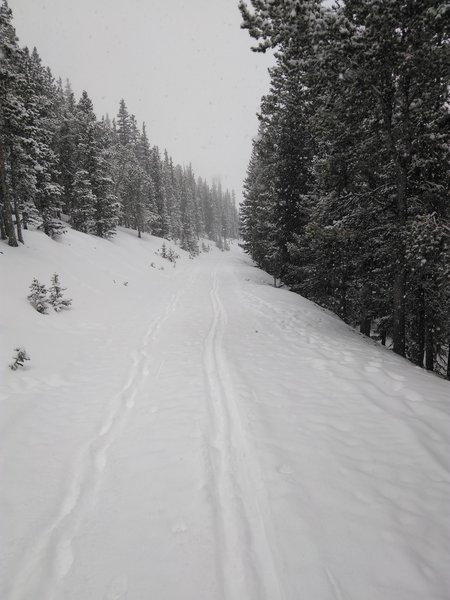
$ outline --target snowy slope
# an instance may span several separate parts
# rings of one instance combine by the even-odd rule
[[[295,294],[270,287],[270,278],[258,269],[235,246],[230,253],[211,252],[191,262],[184,253],[175,267],[154,254],[163,241],[149,236],[141,241],[124,229],[110,242],[71,231],[58,244],[37,233],[28,232],[26,248],[1,247],[0,448],[0,597],[9,600],[145,600],[218,600],[297,600],[440,600],[448,597],[450,553],[449,520],[449,383],[417,368],[352,331],[338,319]],[[55,270],[73,301],[72,310],[40,316],[27,302],[28,287],[33,276],[47,283]],[[24,345],[32,358],[25,369],[13,372],[6,367],[17,344]]]

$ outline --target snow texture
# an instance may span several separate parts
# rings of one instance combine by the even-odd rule
[[[182,251],[175,267],[156,254],[163,240],[144,235],[142,241],[123,228],[111,242],[69,230],[59,243],[37,232],[27,232],[27,245],[16,250],[2,245],[0,264],[2,286],[0,426],[1,598],[5,600],[299,600],[443,600],[448,597],[450,553],[449,517],[449,383],[412,365],[353,331],[338,319],[295,294],[269,286],[272,278],[254,267],[235,245],[225,254],[215,249],[193,261]],[[56,271],[74,302],[67,311],[39,315],[25,298],[32,278],[47,282]],[[14,373],[8,367],[14,347],[24,346],[32,359]]]

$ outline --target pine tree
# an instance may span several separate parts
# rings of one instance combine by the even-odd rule
[[[13,363],[9,364],[10,369],[15,371],[19,368],[17,367],[22,367],[24,366],[24,362],[30,360],[30,358],[25,349],[21,347],[19,347],[14,350],[16,354],[13,358]]]
[[[62,188],[58,182],[59,174],[57,167],[56,143],[58,126],[56,92],[51,72],[42,66],[41,61],[36,49],[34,48],[30,58],[30,92],[33,97],[33,139],[34,159],[38,166],[36,177],[36,187],[35,202],[42,220],[42,228],[47,235],[54,237],[65,232],[65,227],[61,220],[62,206]]]
[[[11,201],[11,194],[7,179],[7,147],[10,142],[12,132],[8,118],[8,112],[16,100],[14,86],[18,76],[19,50],[14,30],[12,26],[12,13],[5,0],[0,7],[0,136],[0,203],[2,227],[2,236],[7,237],[9,246],[17,247],[18,243],[12,216],[13,212]]]
[[[195,195],[195,178],[191,166],[183,170],[179,169],[179,175],[181,187],[181,200],[180,204],[181,214],[181,221],[182,227],[180,244],[183,249],[189,252],[190,256],[196,256],[199,252],[198,240],[195,227],[195,212],[196,208]]]
[[[132,141],[131,137],[132,135],[131,128],[130,115],[126,106],[124,99],[120,99],[119,110],[117,117],[117,130],[118,140],[123,147],[127,147]]]
[[[73,204],[71,212],[71,222],[73,227],[78,230],[85,233],[90,233],[94,231],[95,224],[94,220],[96,199],[95,195],[93,194],[89,174],[86,170],[77,170],[74,177],[72,194]]]
[[[134,116],[129,114],[124,101],[122,99],[119,109],[117,131],[115,138],[112,177],[114,184],[114,191],[121,204],[121,212],[122,222],[125,226],[135,228],[140,238],[143,231],[151,231],[156,218],[154,210],[154,184],[149,171],[148,141],[146,135],[140,135]]]
[[[30,293],[27,298],[31,304],[38,312],[42,314],[46,314],[48,306],[47,294],[47,290],[45,285],[40,283],[35,277],[30,286]]]
[[[160,154],[159,148],[156,146],[152,148],[151,161],[151,177],[153,182],[156,212],[156,218],[153,224],[152,230],[155,235],[162,237],[170,237],[170,227],[169,216],[167,210],[167,205],[166,190],[164,185],[163,166]]]
[[[65,213],[71,215],[74,204],[74,182],[78,161],[77,147],[78,141],[78,134],[77,109],[74,95],[69,81],[67,80],[63,93],[63,100],[57,137],[57,150],[58,160],[59,182],[63,190],[64,208]]]
[[[179,239],[181,230],[181,217],[179,203],[179,196],[175,181],[173,164],[172,160],[169,156],[167,150],[165,150],[162,166],[162,186],[164,190],[165,205],[161,221],[161,230],[165,233],[165,237],[173,239]]]
[[[92,183],[93,188],[96,197],[94,218],[96,234],[101,237],[109,238],[115,234],[116,228],[120,218],[120,204],[114,192],[114,183],[112,174],[113,138],[111,127],[108,121],[104,118],[97,126],[95,135],[97,140],[97,151],[96,168]]]
[[[54,273],[51,280],[51,285],[48,291],[49,293],[49,302],[57,313],[63,308],[68,308],[71,304],[73,300],[63,298],[63,292],[67,289],[62,287],[61,286],[58,274]]]

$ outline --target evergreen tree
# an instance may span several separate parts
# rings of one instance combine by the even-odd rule
[[[95,209],[94,214],[95,232],[99,237],[109,238],[114,235],[118,223],[120,218],[120,204],[114,192],[114,183],[112,175],[113,137],[110,123],[104,118],[97,126],[95,131],[97,151],[96,164],[96,169],[92,179],[92,184],[95,195]]]
[[[30,293],[27,298],[35,310],[42,314],[46,314],[48,306],[47,294],[47,290],[44,284],[41,284],[35,277],[30,286]]]
[[[5,0],[0,7],[0,138],[0,207],[2,227],[2,237],[8,239],[8,244],[14,247],[18,245],[12,214],[11,194],[7,179],[7,147],[11,145],[11,128],[8,111],[15,113],[13,107],[16,100],[14,87],[18,76],[19,50],[12,22],[12,14]]]
[[[180,198],[180,193],[175,178],[173,162],[165,149],[164,155],[163,168],[163,179],[164,193],[166,201],[166,221],[162,225],[164,231],[169,231],[170,233],[169,237],[176,240],[181,239],[181,234],[182,226],[181,221]]]
[[[72,301],[71,299],[65,299],[63,296],[63,292],[67,289],[62,287],[60,283],[58,274],[54,273],[51,280],[51,285],[48,291],[49,293],[49,302],[57,313],[63,308],[67,308],[71,305]]]
[[[42,220],[42,228],[47,235],[53,237],[64,233],[65,227],[61,220],[62,206],[62,188],[58,182],[59,174],[57,167],[57,156],[55,151],[58,125],[56,109],[57,108],[56,95],[51,72],[42,66],[41,61],[36,49],[33,49],[30,59],[30,73],[29,88],[34,100],[32,109],[33,117],[33,141],[34,159],[38,166],[36,174],[36,187],[35,202]]]
[[[80,169],[76,171],[73,183],[73,190],[72,194],[73,204],[71,212],[71,223],[73,227],[79,231],[86,233],[93,232],[95,225],[94,219],[96,198],[92,191],[92,188],[88,171]]]
[[[78,162],[78,154],[77,150],[79,125],[77,121],[77,109],[74,94],[68,79],[63,91],[63,100],[61,109],[59,129],[57,136],[57,150],[58,160],[59,182],[63,190],[64,205],[63,207],[66,214],[71,215],[74,204],[74,199],[75,187],[74,183]]]
[[[159,148],[156,146],[152,148],[151,159],[151,177],[153,182],[156,211],[156,218],[153,224],[152,230],[155,235],[162,237],[170,237],[170,229],[169,216],[167,210],[166,192],[164,184],[163,165],[160,154]]]
[[[25,361],[30,360],[30,358],[27,353],[25,349],[21,347],[19,347],[14,350],[16,354],[13,358],[13,363],[9,364],[10,369],[15,371],[19,368],[17,367],[23,367],[25,362]]]

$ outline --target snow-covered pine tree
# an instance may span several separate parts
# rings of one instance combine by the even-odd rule
[[[178,173],[181,185],[181,202],[180,204],[182,228],[180,246],[192,256],[198,255],[199,251],[198,240],[195,227],[195,181],[191,166],[184,169],[179,168]]]
[[[51,280],[51,284],[48,290],[49,298],[49,302],[56,312],[58,312],[63,308],[68,308],[72,303],[72,299],[67,299],[63,297],[63,292],[67,289],[62,287],[57,273],[54,273]]]
[[[95,135],[97,139],[97,151],[96,170],[93,176],[92,186],[96,196],[94,220],[95,224],[95,231],[98,236],[108,238],[114,235],[120,218],[120,204],[114,192],[114,183],[112,173],[113,141],[113,135],[109,119],[103,119],[97,126]]]
[[[152,148],[151,159],[151,176],[154,187],[154,193],[157,216],[153,224],[152,230],[155,235],[166,238],[170,237],[170,222],[167,210],[167,204],[166,191],[164,183],[163,166],[159,149],[156,145]]]
[[[119,104],[119,109],[116,122],[118,140],[122,146],[127,147],[131,143],[132,139],[130,116],[124,99],[122,98]]]
[[[71,222],[72,226],[79,231],[86,233],[93,232],[95,224],[94,219],[96,198],[92,191],[91,180],[90,182],[89,174],[86,170],[80,169],[76,171],[73,183],[72,199]]]
[[[74,228],[85,233],[95,233],[95,208],[97,199],[93,189],[93,182],[98,172],[98,158],[99,150],[97,146],[96,130],[97,126],[96,118],[93,109],[93,105],[86,91],[83,91],[80,99],[75,108],[75,118],[74,122],[76,146],[75,161],[75,172],[73,173],[71,222]]]
[[[30,286],[30,293],[27,298],[35,310],[42,314],[46,314],[48,306],[47,291],[46,286],[42,284],[35,278],[34,278]]]
[[[261,124],[258,136],[253,143],[253,149],[248,168],[243,191],[244,199],[241,206],[241,235],[243,239],[242,246],[244,250],[250,254],[257,264],[276,277],[280,276],[279,270],[274,274],[268,260],[268,256],[273,256],[273,247],[275,227],[274,206],[275,191],[273,185],[274,179],[272,175],[273,162],[271,161],[272,149],[270,137],[265,135],[264,129]]]
[[[35,202],[42,220],[42,228],[47,235],[54,237],[65,232],[65,227],[61,219],[62,209],[62,188],[58,181],[59,173],[57,167],[58,161],[56,153],[57,142],[58,122],[56,89],[50,70],[44,67],[35,47],[30,57],[29,70],[30,68],[29,90],[33,100],[32,104],[33,124],[33,157],[37,166],[36,173],[36,187]]]
[[[57,152],[58,160],[59,182],[63,190],[63,197],[64,201],[63,210],[67,215],[71,215],[74,203],[74,181],[77,168],[77,145],[78,141],[77,136],[78,132],[77,113],[75,98],[69,81],[67,80],[63,90],[62,104],[60,113],[59,126],[57,136]]]
[[[112,176],[114,183],[114,190],[120,202],[122,223],[126,226],[136,229],[140,238],[142,231],[150,231],[155,219],[155,214],[153,210],[154,186],[152,179],[148,171],[148,154],[147,139],[142,139],[134,116],[129,114],[124,101],[122,99],[119,109],[113,154],[113,163]]]
[[[1,229],[2,238],[7,239],[10,246],[17,247],[18,243],[13,221],[13,211],[11,199],[11,191],[7,179],[7,146],[12,134],[8,120],[8,111],[16,101],[14,85],[18,76],[19,50],[15,33],[12,23],[12,13],[5,0],[0,4],[0,197]]]
[[[155,188],[152,176],[152,152],[147,135],[145,123],[143,123],[142,132],[136,132],[136,140],[134,150],[134,154],[136,158],[139,169],[141,179],[142,195],[142,212],[144,215],[143,231],[153,232],[155,224],[158,220],[158,216],[157,211],[155,195]]]
[[[28,354],[25,349],[21,347],[18,347],[14,349],[14,351],[16,353],[13,357],[13,362],[9,365],[10,369],[15,371],[19,368],[17,367],[22,367],[24,366],[24,362],[30,360],[30,358]]]
[[[181,238],[181,223],[180,200],[180,195],[174,173],[174,168],[172,159],[168,154],[167,150],[164,151],[163,172],[163,181],[164,193],[166,201],[166,213],[164,217],[165,221],[162,224],[163,229],[169,232],[170,239],[177,240]]]

